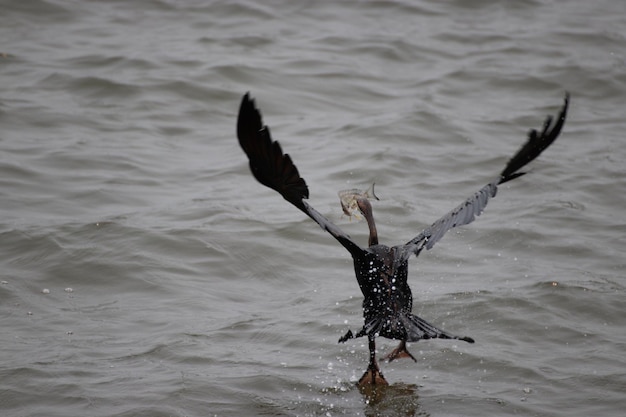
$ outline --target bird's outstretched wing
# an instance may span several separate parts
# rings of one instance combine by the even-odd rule
[[[490,198],[495,197],[498,185],[516,178],[525,174],[519,170],[536,158],[551,144],[556,140],[560,133],[564,124],[568,108],[569,97],[567,93],[562,108],[554,124],[552,116],[547,116],[540,134],[534,129],[529,132],[527,141],[509,161],[498,177],[475,193],[461,204],[439,219],[402,247],[402,260],[406,260],[413,254],[418,255],[422,249],[430,249],[443,237],[446,232],[455,227],[468,224],[475,220],[475,217],[480,215],[486,206]]]
[[[263,124],[261,115],[254,102],[246,92],[241,102],[237,124],[237,133],[240,145],[248,157],[250,169],[255,178],[262,184],[278,192],[289,202],[301,210],[319,224],[321,228],[327,231],[354,255],[360,254],[365,251],[351,239],[347,234],[312,207],[305,201],[309,196],[309,192],[306,182],[300,175],[289,154],[284,154],[279,143],[272,140],[269,128]]]

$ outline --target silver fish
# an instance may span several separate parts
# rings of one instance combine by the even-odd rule
[[[374,190],[375,183],[373,183],[370,188],[365,191],[358,189],[348,189],[339,191],[338,194],[343,212],[351,219],[354,216],[358,220],[362,219],[359,208],[358,209],[357,199],[362,198],[368,199],[373,198],[379,201],[379,198],[375,195]]]

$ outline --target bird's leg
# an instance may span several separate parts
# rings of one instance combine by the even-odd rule
[[[380,370],[376,361],[375,353],[375,337],[372,333],[372,335],[368,335],[370,356],[368,368],[361,378],[359,380],[358,385],[361,387],[371,385],[388,385],[388,383],[385,379]]]
[[[406,347],[406,341],[402,340],[397,348],[384,357],[389,363],[396,359],[401,358],[410,358],[417,362],[414,356],[410,353]]]

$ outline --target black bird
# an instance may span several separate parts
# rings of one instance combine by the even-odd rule
[[[356,278],[364,297],[363,305],[364,327],[354,336],[350,330],[338,342],[343,342],[354,337],[368,336],[370,356],[368,368],[359,381],[359,386],[387,384],[377,364],[375,354],[375,337],[380,336],[401,341],[399,346],[386,358],[392,360],[398,357],[413,357],[406,348],[406,343],[432,338],[455,339],[473,343],[472,338],[453,335],[434,326],[412,313],[412,294],[407,282],[409,257],[420,253],[424,249],[431,249],[449,229],[471,223],[484,209],[490,198],[495,197],[499,185],[523,175],[520,169],[540,155],[558,137],[564,124],[568,107],[569,95],[565,95],[563,106],[556,120],[548,116],[540,132],[533,129],[529,132],[527,140],[496,178],[405,244],[389,247],[379,243],[370,203],[366,198],[359,198],[356,203],[367,220],[370,231],[368,248],[361,247],[348,235],[307,203],[309,192],[307,185],[288,154],[284,154],[278,142],[272,140],[269,128],[263,124],[261,114],[247,92],[241,102],[237,124],[237,133],[240,144],[249,159],[250,168],[255,178],[264,185],[277,191],[289,202],[301,210],[339,241],[352,254]]]

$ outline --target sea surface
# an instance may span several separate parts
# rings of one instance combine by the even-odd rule
[[[626,403],[626,2],[619,0],[331,1],[1,0],[0,45],[0,416],[39,416],[623,416]],[[409,345],[418,362],[404,359],[380,365],[391,386],[370,396],[354,386],[367,365],[368,351],[364,338],[337,344],[339,337],[362,326],[361,298],[349,254],[330,236],[273,191],[254,181],[234,131],[241,96],[250,91],[273,135],[294,160],[310,188],[310,204],[365,246],[367,224],[342,215],[337,191],[377,184],[374,211],[382,244],[402,244],[495,177],[532,128],[541,128],[546,116],[559,112],[566,91],[571,94],[570,112],[561,136],[529,169],[529,174],[504,185],[475,223],[449,232],[435,247],[409,262],[415,314],[451,332],[474,337],[476,344],[434,339]],[[381,357],[398,342],[380,338],[377,345]]]

